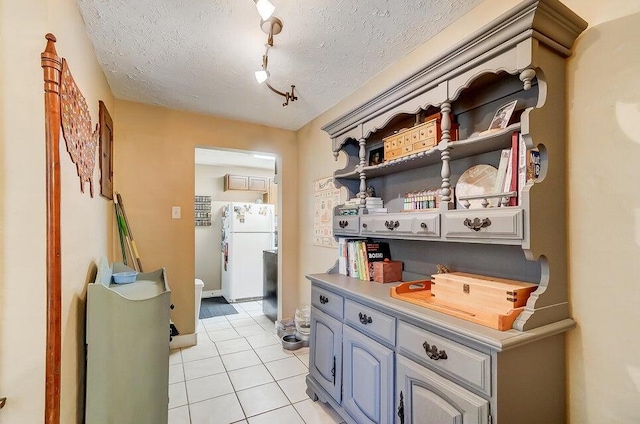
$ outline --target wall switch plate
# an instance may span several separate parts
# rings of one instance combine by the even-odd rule
[[[172,211],[171,209],[172,215],[171,213],[172,219],[180,219],[181,217],[181,207],[179,206],[172,206]]]

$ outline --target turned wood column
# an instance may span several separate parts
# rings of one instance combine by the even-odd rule
[[[46,174],[46,266],[47,316],[45,372],[45,424],[58,424],[60,420],[60,379],[61,357],[61,256],[60,205],[61,201],[60,190],[60,164],[59,151],[60,119],[60,100],[59,93],[62,64],[61,58],[57,55],[54,43],[57,39],[51,34],[46,34],[47,44],[45,50],[41,55],[41,63],[44,73]]]
[[[440,191],[441,195],[441,204],[448,207],[449,201],[451,200],[450,177],[451,173],[449,161],[450,161],[451,137],[450,133],[451,125],[451,121],[450,117],[451,107],[450,103],[444,102],[441,106],[441,140],[439,144],[439,148],[441,151],[441,157],[442,165],[441,174],[442,182]]]
[[[360,178],[360,183],[358,196],[360,199],[360,209],[365,208],[366,198],[366,175],[364,171],[364,167],[366,166],[366,138],[359,138],[359,151],[360,165],[359,163],[360,171],[359,170]]]

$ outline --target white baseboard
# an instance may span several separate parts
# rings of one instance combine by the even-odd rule
[[[221,297],[222,295],[222,290],[207,290],[202,292],[202,296],[200,297],[204,298]]]
[[[197,345],[197,333],[190,333],[192,334],[178,335],[173,337],[170,343],[170,349],[174,349],[193,346]]]

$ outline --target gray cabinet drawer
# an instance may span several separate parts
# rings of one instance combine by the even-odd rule
[[[388,214],[363,216],[361,220],[362,225],[361,234],[374,234],[377,236],[386,236],[391,237],[401,235],[411,235],[413,230],[413,224],[414,216],[409,213],[397,213],[393,214]]]
[[[439,370],[446,374],[458,379],[472,388],[476,389],[489,396],[491,395],[491,357],[487,354],[480,352],[451,340],[434,334],[424,329],[416,327],[401,321],[398,326],[398,344],[401,353],[433,369]],[[431,358],[426,351],[428,348],[433,356],[440,359]],[[446,358],[441,357],[446,354]]]
[[[338,216],[334,216],[333,221],[333,229],[334,235],[347,234],[345,235],[354,234],[358,234],[359,230],[360,216],[356,215],[342,215]]]
[[[443,216],[443,231],[446,238],[474,239],[487,240],[493,239],[514,240],[522,240],[523,236],[523,211],[520,209],[504,208],[484,209],[446,212]]]
[[[420,236],[422,238],[436,238],[440,236],[440,217],[439,213],[412,213],[413,218],[412,225],[412,231],[416,236]]]
[[[313,286],[311,296],[311,304],[321,310],[324,311],[337,318],[342,319],[343,315],[343,307],[344,301],[343,297],[332,292],[315,286]]]
[[[395,342],[396,331],[395,330],[397,320],[393,317],[377,310],[347,299],[345,302],[345,321],[357,330],[370,335],[393,346]]]

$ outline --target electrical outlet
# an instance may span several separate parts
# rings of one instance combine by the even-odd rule
[[[180,219],[181,217],[181,207],[179,206],[172,206],[172,219]]]

